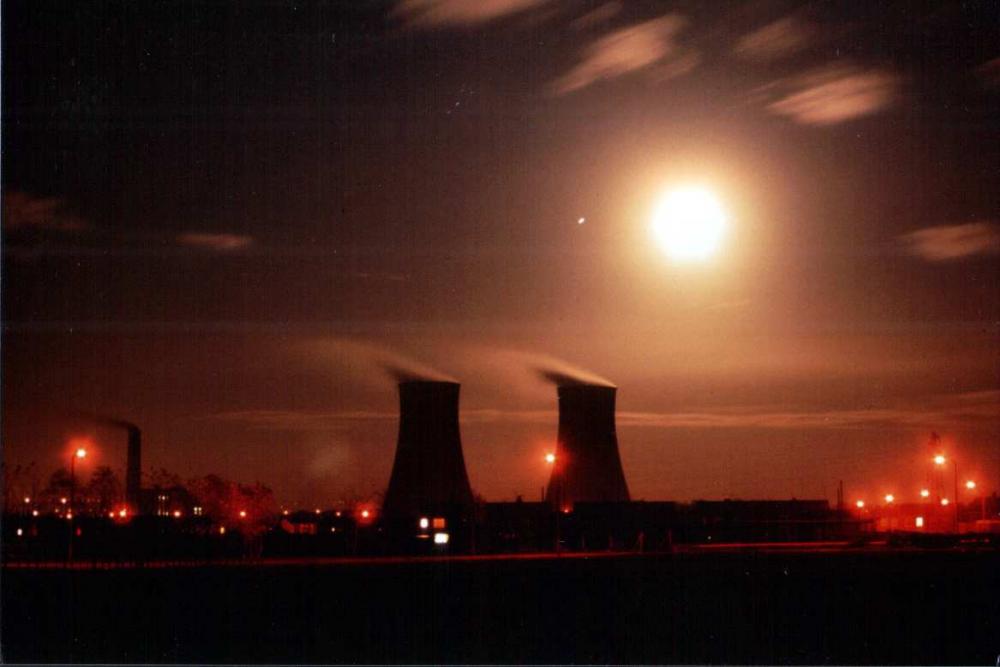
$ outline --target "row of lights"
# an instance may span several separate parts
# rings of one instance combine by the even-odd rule
[[[938,466],[944,465],[947,461],[946,457],[942,454],[934,455],[933,462]],[[965,482],[965,488],[969,490],[974,490],[977,485],[975,481],[970,479]],[[895,500],[895,496],[890,493],[884,496],[885,504],[892,504]],[[928,498],[930,495],[930,489],[924,488],[919,491],[922,498]],[[858,509],[863,509],[866,501],[858,499],[855,504]],[[950,500],[946,497],[940,499],[941,506],[949,506]],[[922,526],[922,517],[918,517],[918,518]]]

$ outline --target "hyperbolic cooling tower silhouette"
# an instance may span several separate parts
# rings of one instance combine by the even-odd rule
[[[559,414],[558,442],[555,461],[547,491],[549,502],[558,509],[569,509],[576,501],[605,502],[629,502],[629,494],[620,459],[615,426],[615,387],[589,384],[574,384],[558,386]]]
[[[383,514],[389,517],[399,517],[471,507],[473,498],[463,458],[458,419],[459,383],[439,381],[404,381],[399,383],[400,408],[401,412],[398,442],[392,471],[383,506]]]

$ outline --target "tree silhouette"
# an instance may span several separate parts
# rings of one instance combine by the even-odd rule
[[[100,466],[94,470],[92,477],[85,491],[90,498],[97,502],[101,514],[111,511],[121,496],[122,485],[118,476],[109,466]]]
[[[72,487],[72,478],[69,471],[64,468],[59,468],[53,472],[50,476],[48,484],[43,493],[48,497],[57,499],[60,497],[68,496]]]

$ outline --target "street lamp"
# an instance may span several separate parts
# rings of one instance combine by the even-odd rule
[[[886,503],[889,504],[893,503],[895,499],[893,494],[887,494],[884,498]]]
[[[554,453],[550,452],[545,455],[545,460],[547,464],[551,465],[555,463],[556,459],[556,457]]]
[[[920,496],[923,498],[927,498],[931,495],[929,489],[925,488],[920,490]]]
[[[86,449],[82,447],[78,447],[73,453],[71,457],[71,463],[70,467],[71,477],[70,504],[71,511],[75,504],[75,489],[76,485],[75,478],[75,464],[77,459],[84,459],[87,455]]]
[[[73,546],[75,531],[72,524],[73,514],[75,507],[75,492],[76,488],[75,465],[77,459],[84,459],[87,455],[87,450],[83,447],[77,447],[71,456],[71,463],[70,467],[71,479],[70,499],[69,510],[67,518],[70,522],[70,533],[68,547],[68,560],[72,563],[73,555]]]
[[[959,508],[960,504],[958,501],[958,477],[957,460],[953,458],[951,460],[953,466],[954,476],[954,489],[955,509],[955,519],[954,517],[955,532],[958,533],[959,529]],[[934,457],[934,462],[936,465],[943,466],[947,460],[943,454],[939,454]],[[942,505],[947,505],[944,501],[945,499],[942,500]]]

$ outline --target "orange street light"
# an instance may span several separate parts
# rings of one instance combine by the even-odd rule
[[[87,456],[87,452],[85,448],[81,447],[80,447],[76,449],[75,454],[76,458],[82,459],[86,457]]]
[[[551,464],[549,465],[554,464],[555,460],[556,462],[556,457],[554,453],[550,452],[545,455],[545,459],[546,463]]]
[[[936,465],[944,465],[946,461],[946,457],[941,454],[939,454],[935,456],[933,460]]]

